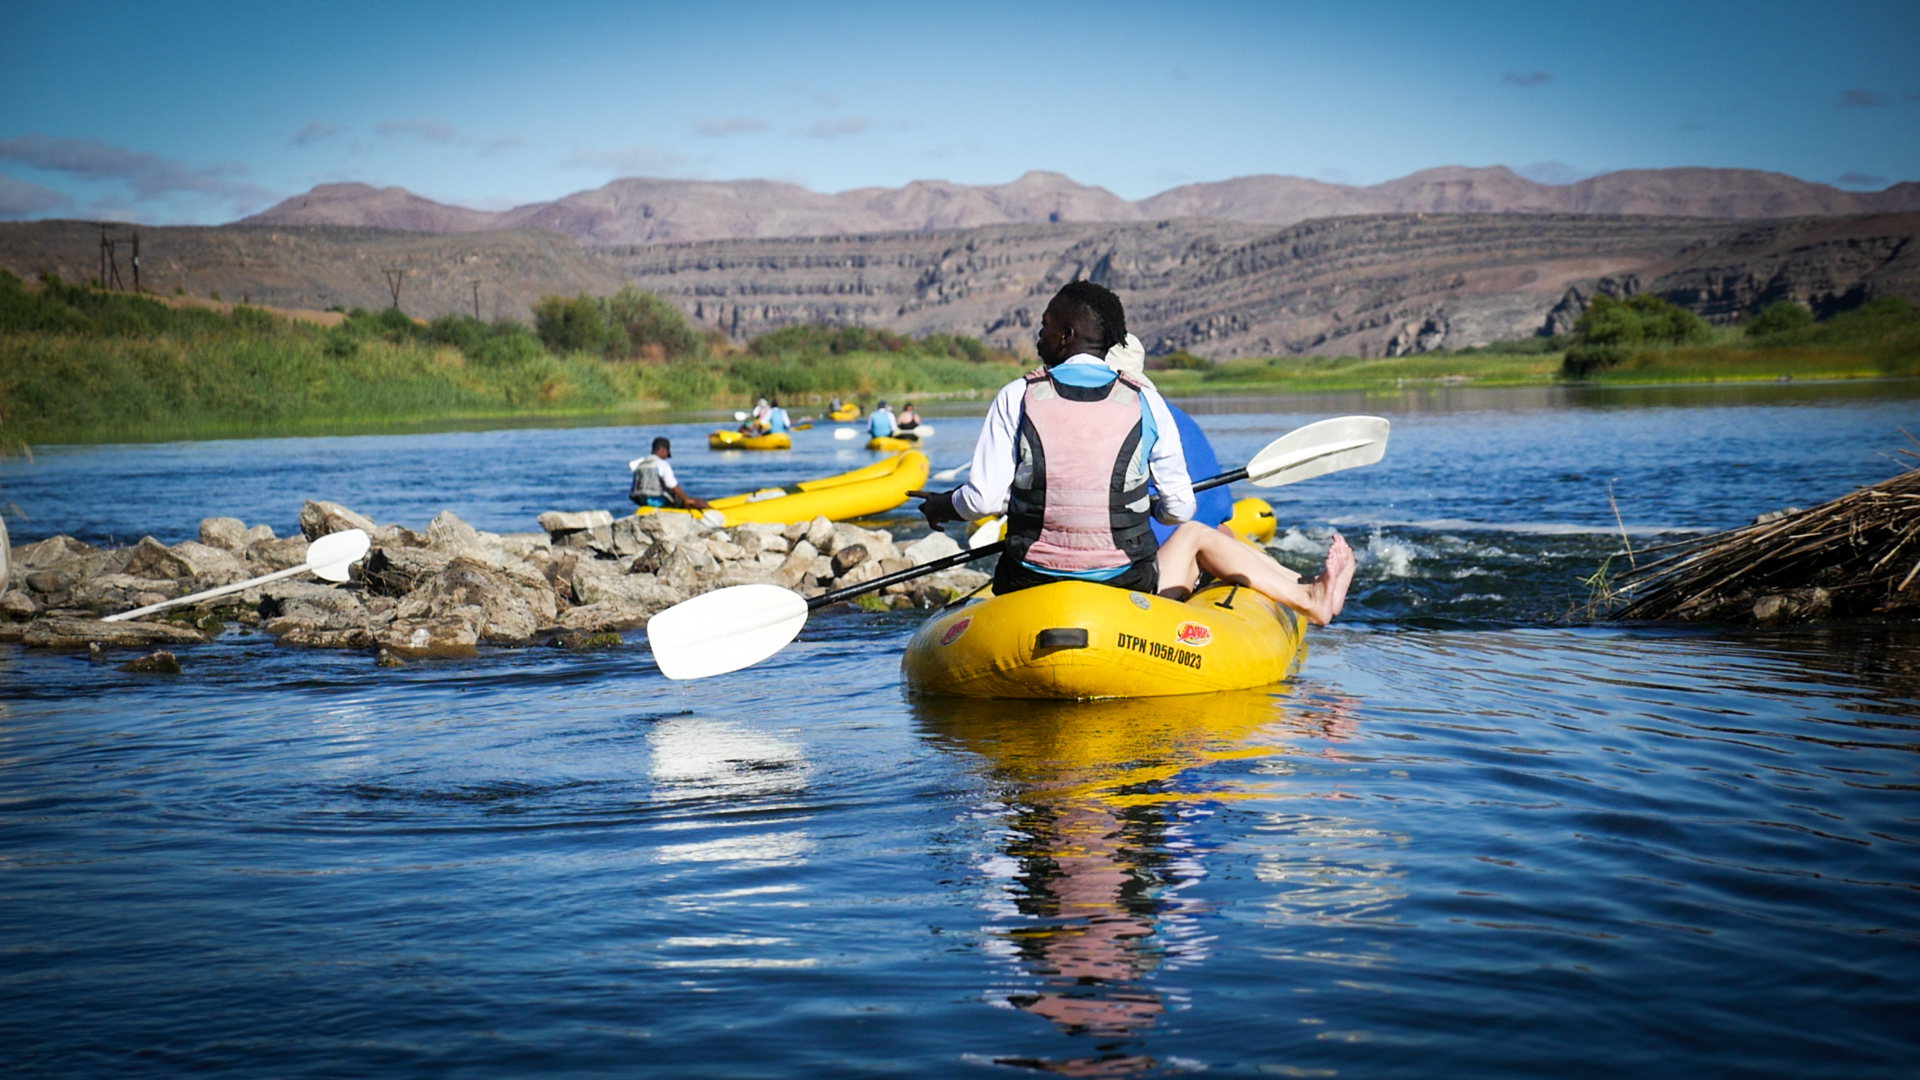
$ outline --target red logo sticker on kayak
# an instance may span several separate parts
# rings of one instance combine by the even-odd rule
[[[962,636],[970,625],[970,617],[960,619],[949,627],[945,632],[941,640],[943,646],[951,644]]]
[[[1195,647],[1201,647],[1210,644],[1212,637],[1211,629],[1203,624],[1192,622],[1182,622],[1176,629],[1176,637],[1184,644]]]

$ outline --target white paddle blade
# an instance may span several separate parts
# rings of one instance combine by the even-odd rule
[[[655,614],[646,625],[649,644],[660,671],[670,679],[685,680],[715,676],[751,666],[777,653],[795,638],[807,621],[808,609],[805,599],[792,591],[772,585],[752,584],[724,588],[695,597]]]
[[[934,426],[923,423],[905,433],[917,439],[924,440],[931,439],[935,433]]]
[[[743,422],[747,419],[749,414],[744,411],[737,410],[733,413],[733,417],[736,422]]]
[[[933,474],[930,479],[937,482],[950,482],[955,480],[963,473],[970,469],[971,461]]]
[[[341,583],[350,579],[350,565],[365,556],[370,548],[370,538],[364,530],[356,528],[324,535],[312,542],[308,547],[307,561],[314,574],[326,580]]]
[[[854,428],[841,427],[834,430],[834,439],[837,441],[849,441],[859,437],[857,432]]]
[[[1266,447],[1246,467],[1249,481],[1256,486],[1267,487],[1291,484],[1341,470],[1373,464],[1382,459],[1387,447],[1390,424],[1384,417],[1350,416],[1327,419],[1297,429]]]

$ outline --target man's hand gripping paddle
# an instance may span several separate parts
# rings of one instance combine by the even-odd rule
[[[765,584],[731,586],[695,597],[653,615],[646,628],[651,649],[661,673],[675,680],[706,678],[752,666],[780,651],[798,635],[813,610],[999,553],[1005,542],[994,542],[809,599],[792,590]],[[1246,467],[1194,483],[1196,492],[1244,480],[1260,487],[1280,486],[1379,461],[1385,453],[1390,424],[1383,418],[1354,416],[1324,420],[1298,429],[1265,446]]]

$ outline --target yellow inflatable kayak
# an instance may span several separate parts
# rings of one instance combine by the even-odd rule
[[[709,437],[709,449],[787,450],[792,447],[792,437],[786,432],[765,433],[754,435],[744,435],[736,431],[715,431]]]
[[[877,436],[870,439],[867,445],[867,449],[875,451],[896,452],[913,449],[918,446],[918,440],[896,437]]]
[[[940,613],[922,625],[909,643],[901,663],[907,688],[920,694],[967,697],[1092,699],[1171,696],[1260,687],[1284,680],[1306,654],[1303,617],[1251,590],[1225,584],[1206,587],[1184,603],[1095,583],[1064,581],[991,597]]]
[[[1276,521],[1273,509],[1265,500],[1255,497],[1247,497],[1233,503],[1233,515],[1225,525],[1242,539],[1257,545],[1263,544],[1272,538],[1276,530]]]
[[[836,521],[878,514],[907,502],[907,492],[925,485],[930,467],[926,455],[910,451],[840,475],[796,484],[789,488],[766,488],[753,492],[711,500],[710,504],[721,519],[716,524],[728,526],[749,522],[789,523],[809,521],[820,515]],[[635,516],[659,513],[696,513],[684,509],[640,507]]]
[[[826,414],[828,419],[837,422],[848,422],[858,419],[861,414],[860,408],[854,404],[850,404],[837,411],[831,411]]]

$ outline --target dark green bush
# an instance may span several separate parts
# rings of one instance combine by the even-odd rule
[[[1810,325],[1815,321],[1812,312],[1806,306],[1792,300],[1781,300],[1769,305],[1745,325],[1744,334],[1749,337],[1761,337],[1794,330]]]
[[[704,351],[704,340],[689,325],[680,309],[656,295],[628,286],[605,300],[605,310],[610,321],[624,329],[628,348],[634,354],[650,360],[666,360],[695,354]]]
[[[1702,343],[1711,338],[1711,328],[1701,316],[1652,294],[1639,294],[1624,301],[1598,294],[1574,326],[1573,341],[1563,360],[1562,373],[1578,379],[1624,361],[1641,352],[1661,348]]]

